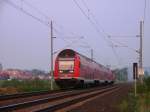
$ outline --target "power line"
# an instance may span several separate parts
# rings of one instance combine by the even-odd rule
[[[10,5],[17,10],[18,10],[31,17],[35,20],[48,27],[50,27],[50,23],[47,21],[45,21],[40,18],[36,16],[35,16],[27,11],[23,9],[25,8],[21,7],[20,7],[11,1],[9,0],[4,0],[4,2]],[[37,11],[46,18],[49,19],[49,17],[47,16],[39,10],[29,3],[24,1],[25,0],[21,1],[25,3],[29,5],[27,6],[29,6]],[[56,33],[61,33],[55,28],[53,28]],[[60,38],[63,40],[68,43],[69,41],[63,38]]]
[[[36,7],[34,6],[30,3],[25,0],[20,1],[27,5],[33,9],[41,15],[45,17],[46,19],[50,20],[50,17],[45,14],[40,10]]]
[[[5,0],[3,1],[10,5],[14,8],[18,10],[31,17],[44,25],[49,27],[50,26],[49,22],[47,22],[33,15],[22,8],[15,4],[9,0]]]
[[[69,39],[68,38],[66,39],[67,36],[64,36],[65,38],[63,38],[63,36],[58,36],[61,37],[61,38],[64,42],[70,43]],[[57,33],[57,34],[61,34],[61,32],[59,31],[54,27],[53,29],[54,29],[55,33]],[[81,36],[72,36],[72,37],[75,37],[75,38],[80,39],[81,38]],[[71,37],[71,36],[70,36]]]
[[[121,46],[115,45],[113,45],[114,42],[117,43],[118,43],[122,46],[121,47],[125,47],[131,50],[133,50],[137,52],[138,54],[138,50],[136,50],[124,44],[119,42],[113,41],[113,39],[111,37],[115,38],[113,37],[118,38],[139,38],[139,35],[118,35],[112,36],[111,34],[111,36],[104,31],[104,30],[96,19],[94,15],[89,8],[85,1],[86,0],[82,0],[82,1],[84,5],[88,11],[88,13],[90,13],[93,19],[97,25],[101,27],[101,30],[107,37],[108,38],[112,41],[110,42],[112,45],[111,46],[115,55],[116,55],[117,58],[118,56],[113,46],[117,47],[115,46],[119,47]],[[145,18],[146,12],[146,0],[145,1],[144,15],[144,19]]]
[[[129,50],[135,51],[136,53],[139,53],[139,51],[133,48],[130,47],[129,46],[123,43],[114,40],[112,40],[115,41],[115,43],[118,43],[119,45],[115,45],[115,47],[125,47],[128,48]],[[119,46],[120,45],[120,46]]]
[[[97,20],[94,15],[91,11],[88,6],[84,0],[82,0],[83,4],[84,4],[88,11],[91,15],[96,24],[100,29],[101,27],[101,31],[100,34],[102,32],[104,35],[105,36],[108,38],[109,34],[106,33]],[[104,38],[107,42],[111,44],[110,47],[112,48],[112,52],[113,52],[116,58],[116,61],[117,59],[119,66],[121,64],[121,60],[120,62],[119,57],[114,47],[113,48],[114,44],[112,41],[111,41]],[[99,33],[99,28],[98,31]],[[90,18],[90,17],[89,16],[89,18]]]
[[[75,4],[80,10],[82,13],[87,19],[91,24],[95,30],[96,30],[99,35],[101,35],[102,34],[100,30],[99,29],[91,19],[80,6],[76,0],[73,0]],[[108,41],[104,36],[102,36],[104,40],[108,43],[109,43],[109,39]]]
[[[83,3],[86,8],[87,9],[89,14],[91,14],[92,17],[95,22],[95,26],[96,25],[100,28],[101,28],[102,33],[103,33],[108,36],[108,35],[104,30],[100,24],[99,21],[98,22],[96,18],[86,3],[85,0],[82,0]]]
[[[146,12],[147,0],[144,0],[144,13],[143,17],[144,15],[143,20],[143,36],[144,38],[145,26],[146,14]]]
[[[76,0],[73,0],[76,5],[80,10],[82,13],[87,19],[91,24],[93,27],[98,33],[99,34],[101,35],[101,33],[99,29],[98,29],[96,25],[95,27],[95,24],[91,19],[80,6]],[[104,37],[103,36],[104,40],[106,40],[106,41],[108,40]]]
[[[79,40],[84,39],[82,38],[75,40],[70,43],[61,49],[54,52],[55,55],[57,53],[63,49],[66,49],[64,48],[70,47],[75,44],[79,42]]]
[[[35,16],[23,9],[25,8],[21,7],[20,7],[14,3],[8,0],[5,1],[5,2],[10,5],[14,8],[18,10],[31,17],[41,23],[47,26],[48,27],[50,27],[50,23],[43,20],[42,19]],[[49,17],[47,16],[38,9],[34,7],[34,6],[27,2],[26,2],[23,0],[22,2],[24,3],[33,9],[37,11],[39,12],[37,13],[39,13],[46,18],[49,19]],[[70,44],[70,41],[67,40],[69,39],[61,38],[63,40],[68,43],[69,43],[66,47],[72,46],[72,45],[77,43],[81,38],[71,42]],[[54,31],[58,34],[63,34],[59,31],[57,31],[59,30],[53,27]],[[59,25],[55,22],[57,25],[57,26],[61,26]],[[77,37],[76,35],[75,37]]]
[[[46,21],[45,21],[38,17],[33,15],[25,10],[14,3],[9,0],[5,0],[5,2],[13,7],[18,10],[19,10],[25,14],[29,16],[43,24],[49,27],[50,27],[50,23]],[[46,18],[48,19],[50,17],[47,16],[36,8],[30,4],[26,2],[22,1],[23,2],[27,4],[29,4],[27,5],[31,7],[36,10],[38,11],[36,12],[38,12]],[[80,8],[83,12],[88,19],[94,27],[99,34],[101,33],[97,27],[96,27],[94,23],[86,14],[87,13],[84,13],[85,12],[81,9],[83,8]],[[55,28],[54,30],[57,32],[58,32]],[[104,38],[107,42],[108,42],[108,40]],[[78,4],[75,0],[74,1]],[[67,41],[64,39],[63,39],[63,40]],[[79,4],[78,6],[80,7]]]
[[[147,0],[144,0],[144,14],[143,21],[145,21],[146,17],[146,10]]]
[[[103,29],[100,31],[99,29],[91,19],[80,6],[76,0],[73,0],[75,4],[79,8],[82,13],[87,19],[90,22],[93,27],[97,31],[98,34],[101,35],[102,33],[103,32],[104,36],[102,36],[105,41],[107,42],[108,46],[110,46],[109,44],[113,45],[112,41],[108,40],[105,37],[106,36],[108,38],[108,34],[107,33],[105,33],[105,31]],[[115,52],[115,49],[112,47],[113,50],[112,51],[113,51],[113,53],[115,54],[115,56],[117,56],[116,59],[120,65],[120,61],[118,59],[117,53]],[[84,6],[87,8],[88,12],[90,12],[90,10],[87,5]],[[98,23],[95,18],[96,23]],[[87,4],[83,1],[84,4]],[[92,14],[93,16],[92,17],[94,17],[94,15]],[[101,32],[101,31],[103,31]]]
[[[90,8],[89,10],[88,6],[84,0],[82,0],[83,3],[89,12],[90,12]]]
[[[31,17],[41,23],[47,26],[48,27],[50,27],[50,23],[43,20],[35,16],[23,9],[23,7],[20,7],[14,3],[9,0],[5,0],[6,3],[10,5],[14,8],[18,10]],[[21,1],[23,2],[34,9],[38,11],[41,15],[46,16],[44,17],[48,19],[50,18],[36,8],[32,5],[30,3],[26,2],[23,0]],[[55,27],[54,30],[55,32],[60,33]],[[68,42],[66,39],[62,38],[60,39],[64,39],[63,40]],[[70,43],[72,44],[71,45],[74,43],[77,43],[74,41]],[[67,46],[68,46],[68,45],[67,44]]]
[[[51,25],[48,23],[50,22],[44,22],[46,21],[42,20],[39,18],[33,15],[26,11],[22,8],[16,7],[18,6],[9,1],[9,5],[10,3],[14,8],[19,9],[23,12],[29,16],[30,16],[35,19],[47,26]],[[49,17],[42,12],[37,8],[35,7],[31,4],[26,1],[23,0],[22,2],[23,2],[30,7],[35,10],[40,14],[46,18],[47,19],[51,19]],[[55,32],[60,33],[57,29],[54,28]],[[89,17],[89,19],[93,25],[95,24],[90,20],[90,19]],[[65,42],[66,42],[66,39],[62,38]],[[97,31],[98,31],[98,30],[96,27]],[[86,17],[86,12],[85,15]],[[7,2],[8,2],[8,1],[7,0]],[[88,8],[88,7],[87,6],[87,8]],[[81,8],[81,10],[82,10],[82,9]],[[84,11],[83,12],[84,14]],[[94,15],[93,16],[94,18]],[[87,15],[87,17],[88,17],[88,16]],[[95,19],[95,21],[96,21],[96,20]],[[104,31],[103,30],[103,32],[104,32]]]
[[[117,58],[120,59],[117,57],[119,57],[117,53],[114,48],[114,46],[117,47],[127,47],[128,49],[136,51],[138,54],[138,50],[136,50],[132,48],[131,48],[128,46],[119,42],[113,41],[113,39],[111,37],[115,38],[113,37],[118,38],[139,38],[139,35],[118,35],[112,36],[111,34],[111,36],[104,31],[104,30],[96,19],[94,15],[91,11],[87,4],[86,4],[85,0],[82,0],[83,3],[87,10],[89,14],[91,14],[92,17],[96,24],[97,25],[101,28],[101,31],[108,37],[106,38],[110,38],[108,39],[112,42],[110,42],[112,45],[111,46],[114,53]],[[145,1],[144,16],[145,19],[146,9],[146,0]],[[114,42],[117,43],[118,43],[122,46],[115,45],[113,44]]]
[[[26,4],[26,5],[30,7],[41,15],[45,17],[45,20],[46,18],[49,22],[50,18],[49,16],[48,16],[36,7],[34,6],[30,3],[24,0],[22,2]],[[56,26],[55,29],[54,29],[56,33],[63,35],[61,34],[64,34],[59,31],[58,32],[58,28],[56,32]],[[54,24],[62,28],[60,29],[64,28],[62,26],[57,24],[57,22],[53,21],[53,23],[56,23]],[[73,33],[72,32],[72,34],[73,34]]]
[[[136,39],[134,38],[139,38],[139,36],[137,35],[110,35],[107,37],[112,38],[131,38]]]
[[[118,61],[118,65],[121,65],[122,62],[121,61],[119,58],[119,56],[117,52],[116,51],[112,45],[111,49],[112,47],[112,50]]]
[[[39,10],[39,9],[28,2],[24,0],[23,0],[23,4],[24,3],[33,9],[41,15],[45,17],[45,19],[50,20],[50,17],[46,15],[46,14]],[[58,24],[56,23],[58,22],[52,21],[56,24],[54,25],[57,26],[62,29],[64,29],[63,26],[62,26]],[[57,28],[56,34],[57,33],[62,35],[63,33],[64,35],[64,31],[62,34],[60,30],[59,32]],[[71,32],[69,33],[74,35],[73,32],[68,31]],[[56,30],[56,27],[55,28]]]
[[[48,16],[36,7],[34,6],[30,3],[24,0],[22,2],[26,4],[26,5],[30,7],[41,15],[45,17],[45,19],[50,20],[50,17]],[[62,29],[65,29],[60,25],[56,23],[58,22],[53,21],[54,24],[55,22],[55,26],[57,26]],[[62,34],[60,30],[59,32],[57,28],[56,34],[57,33],[62,35],[63,33],[64,35],[64,31]],[[71,32],[69,33],[74,35],[73,32],[68,31]],[[56,30],[56,27],[55,28]]]

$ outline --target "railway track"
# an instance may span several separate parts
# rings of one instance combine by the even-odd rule
[[[24,101],[33,101],[31,100],[42,98],[47,97],[54,94],[59,94],[63,93],[67,91],[68,93],[68,91],[72,91],[72,89],[67,89],[69,90],[62,89],[64,90],[47,91],[42,91],[30,92],[15,94],[5,95],[1,95],[0,98],[0,107],[7,105],[9,105],[15,102],[16,103],[20,103]]]
[[[52,93],[49,91],[36,91],[34,92],[28,92],[15,94],[4,95],[0,95],[0,101],[8,100],[12,99],[10,100],[23,97],[29,97],[34,95],[38,96],[36,95],[45,94]],[[55,90],[55,92],[56,92],[56,91]]]
[[[103,94],[111,91],[115,91],[119,87],[116,85],[112,86],[108,86],[99,88],[91,88],[87,90],[75,90],[63,92],[51,94],[50,96],[43,98],[36,99],[31,101],[27,101],[19,103],[15,103],[7,105],[2,106],[0,107],[0,111],[6,111],[25,112],[30,112],[34,111],[41,112],[45,112],[54,111],[63,108],[72,104],[77,103],[81,101],[85,100],[92,97],[96,95]]]

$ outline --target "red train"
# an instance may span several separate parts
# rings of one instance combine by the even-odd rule
[[[113,83],[115,79],[115,77],[111,70],[96,62],[78,53],[73,50],[69,49],[64,49],[66,50],[61,51],[56,58],[55,62],[55,66],[54,77],[56,83],[61,87],[67,86],[65,87],[71,86],[76,87],[74,86],[90,84],[109,83]]]

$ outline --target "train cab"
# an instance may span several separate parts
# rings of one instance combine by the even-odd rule
[[[79,73],[78,74],[79,70],[79,65],[78,67],[79,62],[77,54],[72,50],[68,49],[64,50],[58,54],[57,58],[56,56],[55,67],[54,78],[57,84],[62,85],[67,86],[68,84],[73,85],[77,83],[77,80],[76,79]]]

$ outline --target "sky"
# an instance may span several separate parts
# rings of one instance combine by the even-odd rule
[[[94,60],[104,65],[109,65],[113,68],[119,68],[131,66],[133,62],[138,62],[138,54],[134,51],[139,49],[139,38],[135,37],[139,34],[140,30],[140,21],[144,19],[145,20],[144,24],[143,53],[143,62],[145,67],[150,66],[149,58],[150,56],[149,47],[150,49],[150,37],[149,39],[150,33],[149,31],[150,27],[150,1],[148,0],[146,2],[145,19],[144,18],[144,9],[145,5],[144,0],[0,0],[0,63],[2,63],[4,68],[35,69],[33,68],[49,71],[50,69],[50,27],[46,25],[52,20],[54,29],[53,31],[54,37],[54,52],[59,51],[54,54],[54,59],[61,50],[65,48],[70,48],[90,58],[91,56],[91,48],[94,52]],[[113,48],[111,47],[113,42]],[[15,6],[11,4],[15,4]]]

